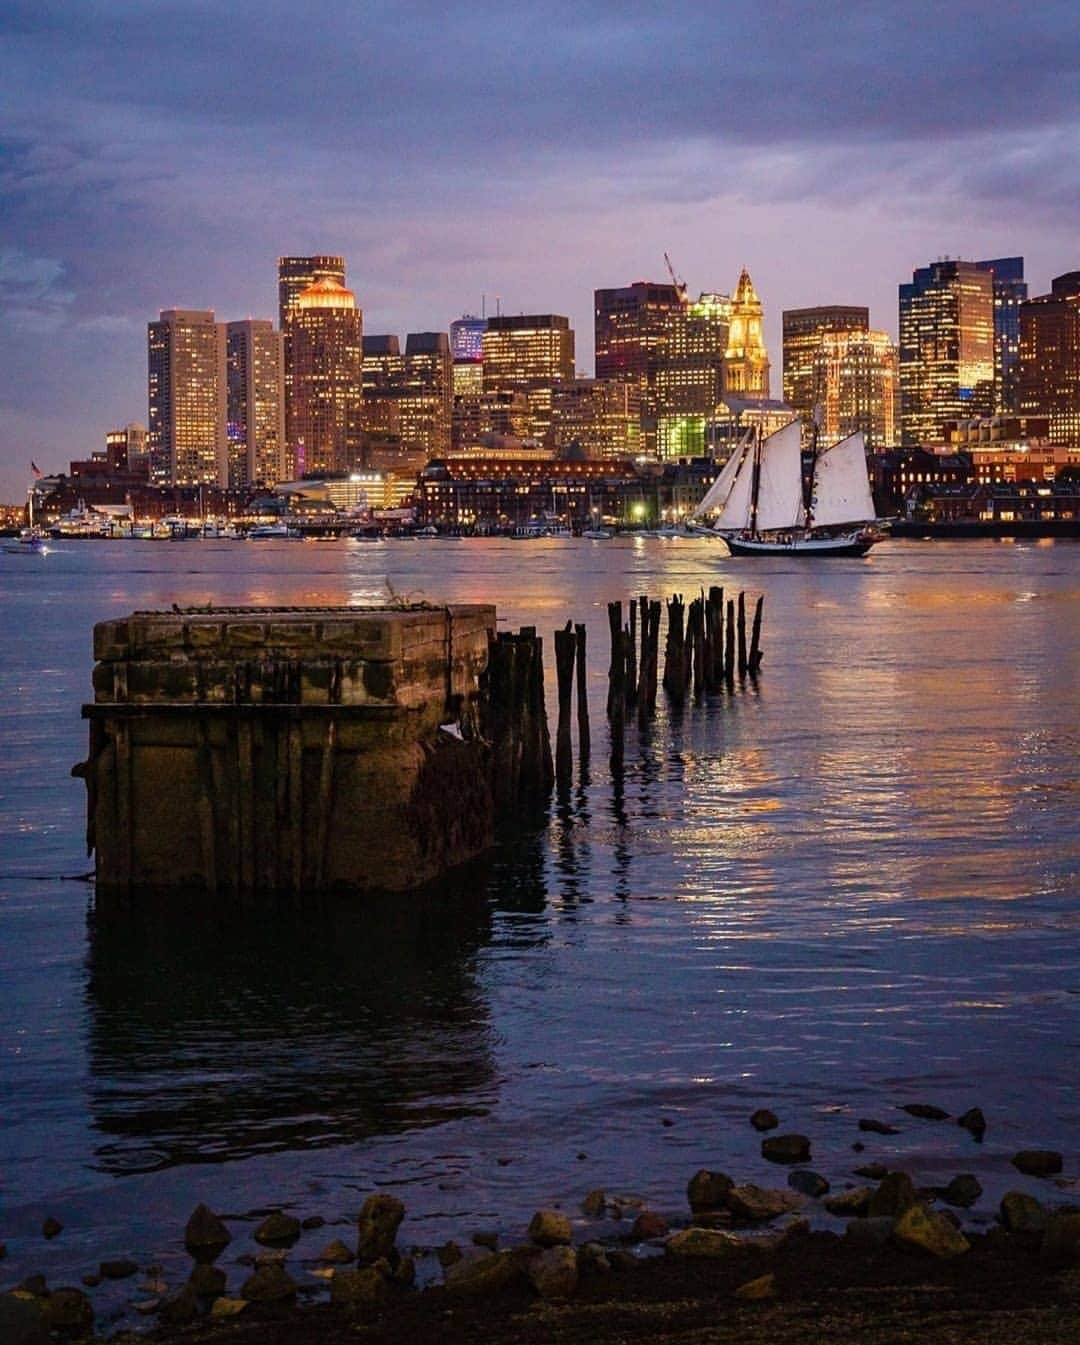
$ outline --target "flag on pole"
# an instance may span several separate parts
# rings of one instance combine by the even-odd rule
[[[35,480],[41,479],[43,474],[36,464],[31,460],[31,470]]]

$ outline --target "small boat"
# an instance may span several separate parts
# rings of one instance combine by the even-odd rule
[[[277,539],[296,539],[300,535],[283,522],[270,524],[260,524],[253,527],[248,531],[248,538],[254,540]]]
[[[43,536],[38,528],[23,528],[14,543],[5,546],[4,551],[10,554],[20,554],[24,555],[45,554],[48,549]]]
[[[597,540],[609,539],[614,535],[611,531],[607,529],[597,527],[585,529],[581,532],[582,539]]]
[[[862,556],[885,537],[877,525],[867,469],[863,432],[857,432],[824,449],[814,449],[808,502],[804,497],[800,422],[795,421],[764,439],[755,431],[739,444],[695,512],[696,518],[713,508],[720,510],[714,526],[734,556],[790,556],[803,558]]]

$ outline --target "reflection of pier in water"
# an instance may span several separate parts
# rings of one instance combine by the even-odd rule
[[[371,899],[296,909],[259,905],[224,915],[199,906],[140,921],[93,921],[88,953],[89,1107],[102,1141],[95,1151],[98,1168],[113,1173],[151,1171],[183,1164],[213,1163],[280,1151],[337,1146],[485,1112],[495,1097],[488,1006],[476,976],[475,957],[491,934],[490,911],[481,873],[422,898]]]

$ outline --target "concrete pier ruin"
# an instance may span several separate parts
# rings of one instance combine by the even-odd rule
[[[73,769],[87,781],[89,847],[94,853],[99,894],[121,896],[152,889],[188,889],[211,893],[415,888],[492,845],[500,808],[514,810],[517,794],[495,775],[512,760],[524,795],[540,797],[550,788],[550,752],[543,706],[542,660],[535,635],[532,682],[520,675],[522,637],[495,637],[496,613],[492,606],[419,606],[404,608],[241,608],[138,613],[94,627],[94,702],[83,707],[91,729],[88,760]],[[513,653],[514,677],[497,674]]]

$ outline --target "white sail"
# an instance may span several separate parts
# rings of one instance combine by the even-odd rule
[[[863,432],[858,431],[818,454],[815,465],[813,497],[811,504],[811,526],[825,527],[873,521],[875,510],[869,484]]]
[[[756,531],[763,532],[801,527],[805,519],[801,457],[801,422],[796,420],[765,439],[760,448],[760,470],[756,519]]]
[[[751,440],[748,439],[734,450],[721,475],[726,478],[727,493],[714,526],[718,531],[743,530],[749,526],[754,472],[755,452]]]
[[[712,510],[722,508],[729,495],[740,464],[743,451],[749,440],[745,436],[735,447],[717,477],[699,503],[689,516],[689,521],[696,521]]]

